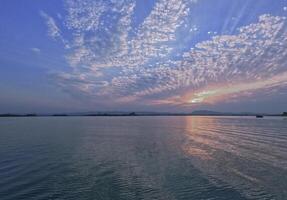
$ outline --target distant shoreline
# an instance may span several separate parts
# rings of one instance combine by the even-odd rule
[[[221,113],[216,114],[212,114],[188,113],[138,113],[132,112],[130,113],[115,114],[109,113],[88,114],[0,114],[0,118],[9,117],[124,117],[145,116],[242,116],[249,117],[247,116],[254,117],[258,116],[275,117],[287,117],[285,114],[242,114],[238,113],[230,114],[226,113],[219,114]]]

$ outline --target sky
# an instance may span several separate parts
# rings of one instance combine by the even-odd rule
[[[0,113],[46,112],[117,111],[140,111],[189,112],[202,109],[229,112],[257,112],[280,113],[287,110],[287,0],[83,0],[0,0]]]

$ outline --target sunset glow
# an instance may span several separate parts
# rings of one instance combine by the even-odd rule
[[[287,85],[286,81],[287,65],[287,2],[283,0],[274,1],[258,0],[253,1],[221,0],[161,0],[151,1],[129,0],[118,1],[110,0],[52,0],[54,3],[30,3],[17,6],[17,18],[13,17],[10,11],[15,2],[5,0],[1,4],[1,27],[1,53],[1,69],[0,77],[3,82],[0,88],[3,94],[2,105],[3,112],[18,104],[24,110],[37,110],[44,107],[54,110],[165,110],[173,109],[181,111],[192,110],[199,106],[210,105],[213,110],[219,105],[225,110],[231,110],[234,104],[240,110],[246,108],[240,106],[243,101],[252,109],[255,104],[251,100],[256,100],[257,109],[266,109],[266,104],[278,104],[287,107],[281,99],[287,98]],[[21,26],[28,23],[30,28]],[[29,9],[29,14],[22,7]],[[277,111],[284,109],[277,107]]]
[[[188,103],[215,103],[219,101],[227,100],[235,94],[238,98],[242,96],[246,96],[246,92],[248,92],[250,97],[251,96],[255,93],[262,90],[268,90],[267,92],[275,88],[283,87],[286,85],[287,81],[287,73],[283,73],[283,74],[275,76],[269,79],[248,83],[243,83],[231,84],[219,87],[213,87],[209,88],[212,90],[204,90],[201,92],[197,92],[193,94],[189,97]]]

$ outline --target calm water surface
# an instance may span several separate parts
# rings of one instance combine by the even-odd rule
[[[140,199],[153,200],[157,199],[168,200],[215,200],[268,199],[287,199],[287,120],[280,118],[269,118],[259,119],[243,117],[41,117],[37,118],[0,118],[0,200],[7,200],[67,200],[119,200]]]

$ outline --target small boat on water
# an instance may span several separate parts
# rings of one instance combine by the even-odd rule
[[[263,118],[265,116],[261,115],[256,115],[256,118]]]

